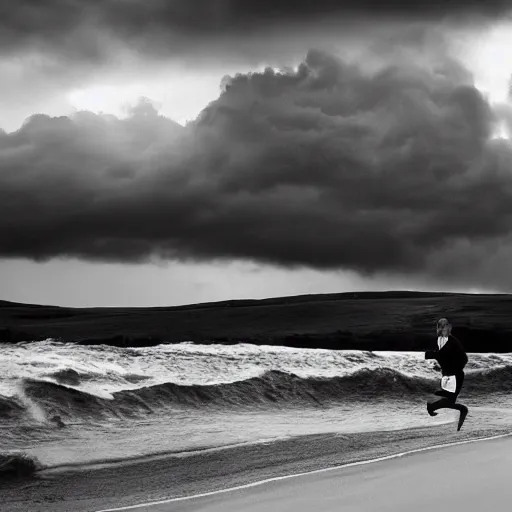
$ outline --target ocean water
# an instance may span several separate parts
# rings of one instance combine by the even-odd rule
[[[270,442],[295,436],[327,433],[340,434],[434,426],[457,421],[456,411],[442,411],[434,419],[426,414],[425,403],[438,387],[439,375],[431,361],[425,361],[422,353],[338,351],[258,346],[243,344],[234,346],[181,343],[144,348],[121,348],[105,346],[85,346],[48,341],[0,346],[0,454],[26,452],[48,467],[82,466],[152,456],[183,456],[200,451],[217,450],[233,445]],[[471,407],[471,420],[487,427],[512,425],[512,354],[470,354],[465,384],[459,400]],[[60,416],[61,426],[53,419]]]

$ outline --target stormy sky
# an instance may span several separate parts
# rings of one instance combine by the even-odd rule
[[[0,279],[3,299],[76,305],[161,305],[235,298],[372,289],[404,289],[511,292],[512,288],[512,109],[509,90],[512,67],[512,28],[510,2],[333,1],[135,0],[0,1],[0,212]]]

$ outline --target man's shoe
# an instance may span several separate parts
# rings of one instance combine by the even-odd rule
[[[457,428],[457,431],[461,431],[460,430],[465,420],[468,413],[468,409],[466,406],[462,406],[463,408],[460,413],[459,420]]]
[[[432,408],[432,404],[428,403],[427,404],[427,411],[430,416],[435,416],[439,413],[433,411]]]

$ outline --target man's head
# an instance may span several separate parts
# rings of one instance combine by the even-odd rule
[[[438,320],[437,325],[437,335],[440,336],[448,336],[450,335],[452,326],[446,318],[442,318]]]

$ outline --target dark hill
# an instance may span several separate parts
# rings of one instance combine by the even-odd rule
[[[424,292],[393,291],[389,292],[365,292],[284,297],[259,300],[239,300],[170,307],[140,308],[73,308],[23,304],[0,301],[0,342],[15,342],[51,338],[90,344],[102,343],[123,346],[144,346],[167,342],[192,341],[196,342],[237,343],[241,342],[298,347],[374,350],[424,350],[433,344],[435,336],[435,321],[441,316],[449,317],[454,326],[454,331],[469,352],[512,352],[512,296]]]

